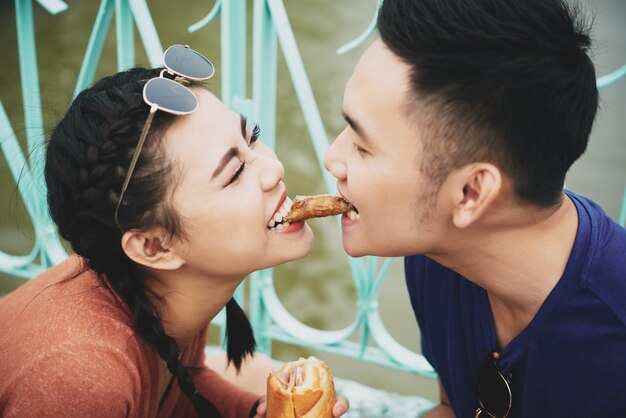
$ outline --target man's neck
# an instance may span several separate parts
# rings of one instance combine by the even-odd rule
[[[524,211],[508,215],[517,217],[520,221],[512,228],[491,228],[487,231],[463,231],[457,239],[452,240],[454,248],[450,248],[442,254],[432,258],[488,291],[499,341],[503,347],[531,321],[545,300],[562,276],[570,256],[577,230],[578,218],[576,209],[572,201],[566,196],[560,206],[549,214],[537,212],[529,214]]]

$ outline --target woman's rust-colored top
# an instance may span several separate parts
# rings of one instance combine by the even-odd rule
[[[154,347],[137,334],[133,329],[129,311],[118,296],[102,285],[95,272],[86,268],[82,258],[73,255],[67,260],[26,283],[0,300],[0,416],[25,418],[32,417],[109,417],[196,417],[193,407],[187,396],[183,394],[175,380],[159,408],[159,356]],[[195,384],[201,394],[215,404],[224,417],[235,418],[248,417],[257,396],[233,386],[204,365],[204,350],[207,334],[205,328],[183,352],[181,362],[186,365],[201,367],[199,372],[191,372]]]

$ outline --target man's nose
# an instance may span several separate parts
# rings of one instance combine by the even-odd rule
[[[324,167],[338,180],[345,180],[347,176],[347,170],[345,162],[345,147],[342,147],[341,135],[331,144],[324,157]]]

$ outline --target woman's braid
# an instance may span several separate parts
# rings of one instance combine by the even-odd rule
[[[218,410],[198,393],[186,367],[179,362],[180,351],[175,340],[167,335],[144,284],[144,277],[137,265],[128,258],[121,247],[121,233],[114,221],[114,211],[127,170],[149,110],[142,97],[143,84],[149,79],[158,75],[160,70],[135,68],[103,79],[77,96],[65,116],[54,130],[47,149],[45,176],[48,189],[48,203],[52,217],[58,227],[60,235],[71,244],[75,252],[85,258],[91,268],[99,274],[123,300],[130,310],[135,328],[139,334],[154,346],[172,374],[176,377],[181,390],[190,398],[199,417],[220,417]],[[119,221],[123,229],[144,228],[161,225],[173,235],[181,234],[175,214],[167,207],[168,185],[163,179],[170,178],[171,166],[159,152],[162,134],[175,118],[164,112],[157,112],[120,211]]]

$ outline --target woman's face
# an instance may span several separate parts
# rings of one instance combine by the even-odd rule
[[[176,251],[185,261],[186,267],[203,274],[218,276],[245,275],[253,271],[273,266],[306,256],[312,248],[313,236],[311,229],[301,222],[280,230],[268,228],[268,224],[287,197],[287,190],[283,182],[284,168],[271,149],[255,138],[252,127],[248,126],[240,115],[227,109],[216,97],[205,89],[194,88],[200,105],[193,114],[178,117],[173,125],[166,131],[164,141],[165,152],[174,162],[173,207],[180,220],[185,237],[172,243]]]

